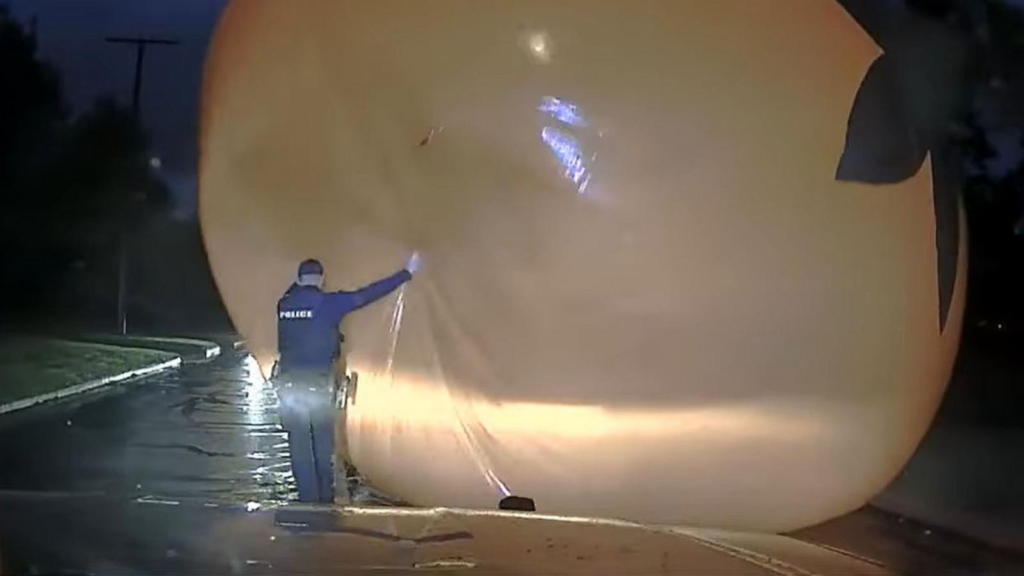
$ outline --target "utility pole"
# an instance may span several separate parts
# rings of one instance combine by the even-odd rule
[[[178,45],[179,41],[168,39],[133,37],[107,37],[105,41],[109,43],[133,45],[136,50],[136,57],[133,87],[132,108],[136,119],[141,127],[141,100],[143,81],[145,56],[149,45]],[[118,242],[119,246],[117,320],[118,331],[124,336],[127,332],[127,278],[128,274],[127,221],[127,209],[121,220]]]

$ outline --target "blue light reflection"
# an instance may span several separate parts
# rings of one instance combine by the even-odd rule
[[[565,176],[576,184],[578,193],[583,194],[591,180],[576,138],[555,128],[545,127],[542,131],[542,139],[552,151],[565,170]]]
[[[568,125],[579,128],[586,127],[588,124],[585,118],[579,112],[578,108],[575,104],[550,96],[544,96],[542,100],[539,110]]]

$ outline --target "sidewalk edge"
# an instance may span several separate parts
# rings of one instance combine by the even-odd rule
[[[93,390],[98,388],[132,379],[151,375],[175,368],[179,368],[182,364],[182,358],[178,356],[172,359],[115,375],[79,384],[47,393],[0,405],[0,415],[17,411],[48,402],[65,398]]]

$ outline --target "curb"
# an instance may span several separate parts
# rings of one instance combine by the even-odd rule
[[[162,342],[189,345],[203,348],[202,356],[195,358],[182,356],[183,364],[198,364],[210,362],[222,355],[222,346],[212,341],[198,338],[171,336],[139,336],[139,340],[148,341],[156,345]],[[130,343],[124,345],[131,347]]]
[[[0,415],[17,411],[48,402],[65,398],[93,390],[104,386],[121,382],[131,379],[147,376],[175,368],[179,368],[183,364],[180,356],[164,362],[143,367],[138,369],[72,386],[48,393],[0,405]]]
[[[120,348],[158,351],[177,355],[181,357],[183,365],[201,364],[213,361],[223,353],[223,347],[214,341],[198,338],[175,336],[155,336],[133,335],[122,336],[114,335],[98,334],[81,337],[76,341],[101,344]]]
[[[204,358],[192,360],[184,361],[185,364],[189,364],[206,363],[216,359],[217,358],[222,355],[222,347],[219,345],[214,343],[210,343],[211,345],[205,347],[204,354]]]
[[[219,345],[215,345],[211,348],[207,348],[206,353],[206,360],[210,360],[214,359],[218,357],[222,354],[222,350]]]

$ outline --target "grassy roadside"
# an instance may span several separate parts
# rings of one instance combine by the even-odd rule
[[[92,381],[109,377],[174,359],[176,354],[161,351],[127,348],[98,344],[34,338],[0,337],[0,405],[48,393]]]
[[[91,335],[81,338],[82,341],[118,346],[168,352],[181,356],[184,362],[198,362],[208,359],[207,351],[219,345],[212,341],[189,338],[175,337],[103,335]]]

